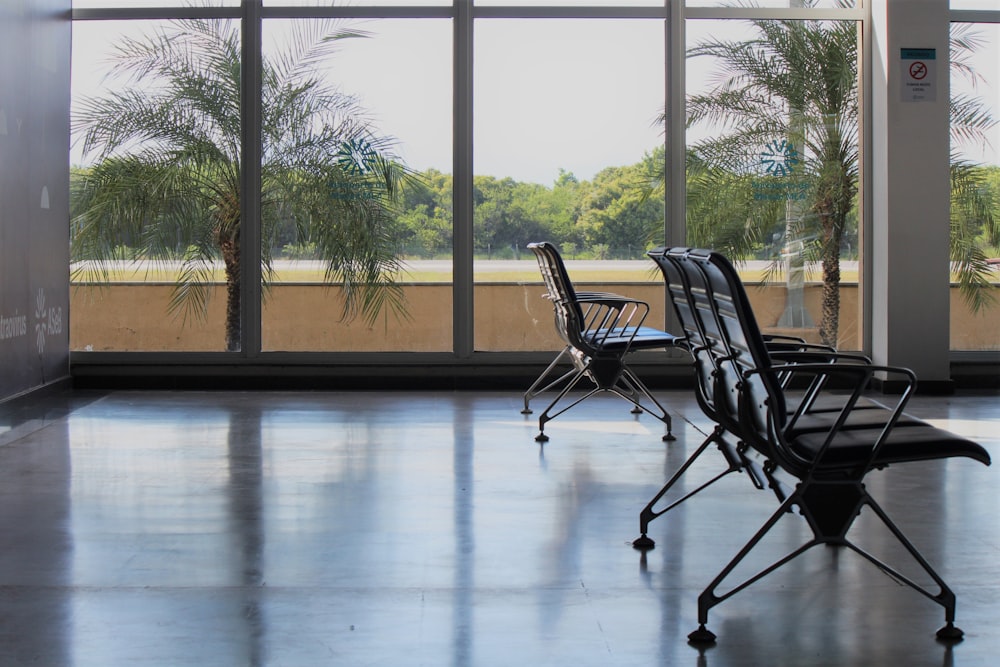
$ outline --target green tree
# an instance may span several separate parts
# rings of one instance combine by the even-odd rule
[[[579,249],[584,245],[585,241],[583,232],[576,224],[580,214],[581,182],[572,172],[560,169],[559,175],[555,181],[551,190],[550,210],[552,214],[550,220],[551,224],[546,231],[554,241],[561,243],[570,243]]]
[[[115,46],[112,74],[125,80],[122,89],[81,101],[72,128],[82,139],[84,154],[93,158],[93,166],[73,183],[72,258],[92,276],[106,279],[113,260],[173,261],[180,265],[170,312],[202,318],[208,306],[214,265],[221,259],[225,269],[227,301],[225,341],[228,351],[240,349],[241,221],[241,56],[239,24],[231,21],[178,20],[137,39],[127,38]],[[395,252],[396,208],[401,187],[410,175],[392,155],[393,140],[377,133],[357,100],[326,84],[317,72],[345,39],[363,38],[366,34],[330,21],[297,21],[285,48],[263,62],[261,191],[262,271],[265,291],[273,275],[271,248],[289,243],[314,244],[326,264],[326,280],[344,287],[346,319],[362,314],[370,320],[386,307],[405,315],[402,291],[394,281],[401,264]]]
[[[499,253],[506,256],[508,250],[516,259],[529,243],[544,237],[546,230],[540,218],[539,203],[544,200],[545,186],[529,183],[519,183],[508,177],[500,179],[490,176],[475,176],[473,185],[475,248],[491,256]]]
[[[663,203],[646,195],[648,179],[643,170],[643,162],[636,165],[624,167],[608,167],[598,172],[589,187],[582,188],[581,209],[577,225],[583,230],[587,247],[608,246],[613,253],[630,258],[640,257],[647,245],[662,241]]]
[[[402,210],[398,219],[402,228],[403,242],[408,252],[418,252],[422,257],[450,256],[452,250],[453,228],[452,201],[453,180],[451,174],[445,174],[435,169],[430,169],[420,174],[419,181],[404,188]]]

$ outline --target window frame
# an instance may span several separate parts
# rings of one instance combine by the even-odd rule
[[[477,6],[473,0],[454,0],[450,6],[265,6],[262,0],[243,0],[239,7],[172,7],[76,8],[71,11],[71,21],[197,18],[235,19],[241,21],[243,33],[245,91],[243,133],[244,165],[259,165],[261,34],[264,19],[311,18],[406,19],[451,18],[454,29],[453,52],[453,343],[451,352],[297,352],[261,351],[260,229],[250,222],[259,221],[259,203],[254,197],[243,197],[243,338],[240,352],[112,352],[70,351],[73,369],[110,376],[112,366],[141,369],[212,368],[212,374],[231,375],[252,367],[284,368],[289,374],[315,373],[317,367],[332,367],[333,372],[371,376],[373,367],[392,368],[401,376],[452,375],[465,372],[475,378],[479,367],[512,368],[548,362],[552,353],[475,352],[473,341],[472,92],[473,87],[472,56],[476,20],[494,18],[533,19],[558,18],[623,19],[638,18],[663,19],[665,34],[666,105],[673,119],[663,134],[666,152],[664,237],[670,245],[684,243],[685,145],[683,115],[685,96],[685,24],[687,20],[764,18],[773,19],[850,20],[862,24],[862,90],[864,99],[871,65],[869,0],[859,0],[853,9],[833,9],[718,7],[685,7],[682,1],[664,0],[663,7],[619,6],[610,0],[603,6]],[[869,137],[862,131],[862,197],[870,199],[870,170],[865,167]],[[260,191],[260,169],[244,169],[244,192]],[[677,352],[667,360],[678,376],[687,373],[687,361]],[[864,347],[870,346],[870,312],[864,311]],[[870,204],[864,201],[863,234],[870,233]],[[953,15],[977,16],[991,12],[955,11]],[[863,127],[869,127],[870,105],[865,105]]]

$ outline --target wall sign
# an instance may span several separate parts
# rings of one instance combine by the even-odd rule
[[[936,79],[936,49],[930,48],[901,48],[901,102],[915,102],[936,101],[937,90]]]

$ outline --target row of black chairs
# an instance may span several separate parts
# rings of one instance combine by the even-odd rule
[[[945,625],[936,632],[941,641],[959,641],[964,634],[955,624],[956,595],[864,487],[869,472],[899,463],[967,457],[990,465],[990,457],[981,445],[903,413],[916,387],[916,376],[908,369],[875,364],[863,355],[841,353],[831,348],[788,337],[768,337],[761,333],[740,279],[733,265],[719,252],[687,248],[661,248],[648,253],[663,272],[668,297],[682,333],[676,335],[644,329],[642,320],[648,311],[625,297],[601,293],[575,294],[557,251],[549,244],[532,244],[544,276],[554,265],[556,276],[545,276],[566,348],[525,396],[525,407],[564,355],[576,359],[569,384],[542,416],[554,418],[549,412],[583,376],[592,379],[596,391],[618,392],[644,410],[636,399],[640,393],[660,409],[669,432],[669,416],[625,364],[625,355],[644,346],[642,340],[657,341],[648,347],[682,347],[693,359],[696,398],[702,411],[715,425],[711,433],[640,512],[640,535],[632,545],[643,551],[656,546],[648,534],[649,523],[731,473],[744,473],[756,489],[773,491],[779,506],[698,597],[698,627],[688,638],[695,645],[713,643],[717,638],[707,627],[709,610],[815,546],[824,545],[850,548],[903,585],[907,585],[945,608]],[[719,592],[728,578],[781,519],[795,510],[803,516],[812,532],[810,540],[752,576]],[[938,588],[936,593],[851,541],[847,534],[865,507],[876,516]],[[706,482],[667,505],[664,501],[671,489],[712,444],[722,453],[726,467]],[[874,377],[898,379],[902,388],[890,407],[865,397]],[[643,313],[638,320],[623,320],[627,301]],[[618,334],[625,341],[602,348],[601,341],[613,341]],[[585,309],[599,306],[604,310],[596,316]],[[612,369],[606,373],[594,370],[603,364]]]
[[[719,429],[708,440],[721,446],[731,469],[747,471],[756,486],[766,485],[776,493],[781,504],[698,597],[698,628],[688,636],[692,644],[713,643],[717,637],[706,627],[709,610],[815,546],[825,545],[850,548],[895,579],[944,607],[946,624],[936,632],[939,640],[959,641],[964,633],[955,625],[955,594],[867,490],[864,481],[868,473],[899,463],[967,457],[989,465],[990,457],[980,444],[903,414],[918,380],[909,369],[874,364],[865,356],[785,341],[768,341],[760,331],[737,271],[722,254],[705,249],[665,248],[648,253],[660,267],[695,364],[700,404]],[[720,595],[719,588],[769,531],[796,508],[810,526],[813,537],[796,549]],[[939,589],[932,591],[853,542],[847,534],[864,508],[871,510]],[[882,378],[900,378],[901,392],[888,408],[865,399],[865,393],[878,373]],[[637,547],[648,547],[646,531],[650,514],[648,505]],[[779,475],[792,481],[786,489]]]

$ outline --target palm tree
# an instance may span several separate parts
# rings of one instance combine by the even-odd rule
[[[80,102],[72,123],[93,166],[79,171],[73,185],[72,256],[78,272],[106,281],[114,260],[142,260],[179,266],[169,311],[187,318],[204,316],[212,290],[213,272],[220,258],[224,267],[227,296],[226,350],[240,350],[241,216],[241,58],[239,23],[191,19],[174,21],[146,36],[121,40],[114,51],[112,74],[125,77],[125,88]],[[272,249],[279,234],[314,244],[326,264],[325,280],[342,285],[345,296],[344,318],[373,318],[385,307],[404,314],[402,291],[393,280],[401,267],[395,252],[396,207],[402,185],[412,174],[392,156],[392,139],[377,135],[357,99],[325,84],[317,72],[344,40],[362,37],[366,34],[330,21],[297,22],[283,50],[263,62],[261,191],[262,271],[264,292],[274,275]]]
[[[745,203],[736,221],[720,219],[716,214],[689,219],[691,233],[740,258],[758,251],[777,231],[773,228],[776,198],[801,198],[800,209],[781,223],[785,246],[801,239],[807,256],[820,260],[823,286],[820,337],[827,344],[836,344],[839,316],[840,254],[858,190],[857,36],[854,23],[781,20],[752,20],[758,35],[748,40],[708,39],[689,50],[689,57],[711,57],[718,60],[718,82],[707,92],[688,96],[688,124],[708,121],[725,128],[723,133],[690,146],[696,181],[707,179],[706,189],[712,191],[711,181],[722,177],[728,190],[741,184]],[[761,182],[761,154],[769,145],[783,148],[793,160],[779,176],[767,176],[768,191],[754,193],[753,186]],[[732,215],[731,206],[713,209],[719,213]]]
[[[820,261],[823,285],[820,336],[824,343],[836,345],[839,321],[840,256],[848,236],[856,227],[859,159],[858,140],[859,125],[857,36],[854,21],[755,20],[749,22],[757,35],[747,40],[706,39],[689,50],[688,57],[712,57],[718,62],[715,83],[707,92],[689,96],[687,103],[688,125],[709,121],[722,132],[689,147],[688,162],[689,199],[688,228],[692,243],[715,246],[739,258],[761,253],[777,237],[787,245],[801,239],[806,258]],[[952,157],[953,191],[951,257],[957,267],[963,295],[977,308],[986,302],[987,259],[975,238],[985,230],[990,238],[997,239],[997,223],[976,179],[982,173]],[[981,101],[974,97],[954,97],[951,104],[952,136],[985,140],[985,134],[995,123]],[[768,190],[761,196],[761,148],[777,141],[794,146],[797,160],[782,177],[767,176]],[[977,47],[977,41],[964,29],[952,31],[952,67],[960,74],[972,74],[963,57]],[[801,199],[798,212],[778,207],[767,191]]]

